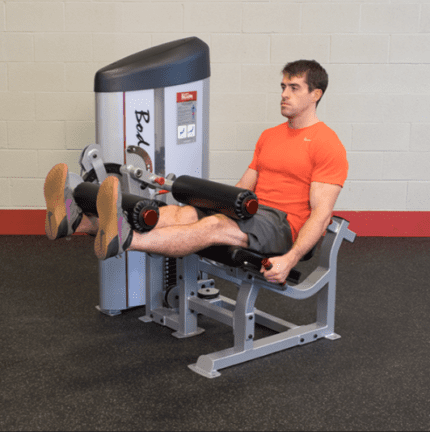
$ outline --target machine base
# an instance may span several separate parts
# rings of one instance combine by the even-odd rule
[[[199,335],[205,332],[205,329],[201,328],[196,328],[198,329],[194,332],[186,334],[183,333],[178,331],[173,333],[172,332],[172,336],[177,337],[175,338],[182,339],[187,338]]]
[[[95,308],[100,312],[106,315],[111,317],[121,315],[121,310],[109,310],[101,309],[100,306],[97,305]]]
[[[326,335],[325,338],[331,340],[336,340],[341,338],[341,336],[335,333],[331,333],[333,334]]]
[[[214,370],[215,371],[208,372],[198,367],[197,364],[192,364],[187,366],[196,373],[210,379],[218,377],[221,375],[218,371]]]

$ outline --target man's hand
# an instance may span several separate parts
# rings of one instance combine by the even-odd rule
[[[275,283],[283,284],[288,276],[292,268],[298,264],[299,260],[293,251],[291,251],[286,254],[282,256],[274,257],[270,258],[269,260],[272,267],[270,270],[266,270],[262,265],[260,272],[263,274],[267,281]]]

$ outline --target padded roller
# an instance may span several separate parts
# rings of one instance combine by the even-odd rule
[[[178,201],[198,208],[211,209],[235,219],[249,219],[258,211],[258,201],[257,197],[252,191],[199,178],[184,175],[177,178],[172,185],[172,195]]]
[[[146,232],[154,228],[158,221],[159,217],[159,212],[158,205],[156,201],[143,198],[132,194],[122,193],[122,209],[127,212],[128,217],[128,221],[133,229],[139,232]],[[78,205],[83,211],[84,213],[98,215],[96,206],[97,196],[100,186],[100,185],[87,182],[82,182],[74,190],[74,197]]]
[[[91,214],[98,215],[96,204],[97,196],[100,186],[100,185],[87,182],[83,182],[78,185],[74,190],[73,195],[76,202],[83,212],[87,214]]]

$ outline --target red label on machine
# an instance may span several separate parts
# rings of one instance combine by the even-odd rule
[[[189,92],[183,92],[177,93],[177,103],[184,102],[197,101],[197,91],[191,91]]]

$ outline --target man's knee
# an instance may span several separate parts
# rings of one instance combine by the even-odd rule
[[[228,244],[235,246],[247,247],[249,243],[248,236],[246,233],[242,232],[238,224],[233,220],[227,216],[222,214],[215,214],[205,218],[201,221],[207,224],[211,231],[209,232],[213,233],[214,241],[221,244]]]
[[[157,224],[157,228],[168,226],[179,225],[184,225],[193,223],[198,220],[198,215],[196,209],[191,206],[167,205],[169,206],[160,207],[160,214],[159,223]]]
[[[200,220],[202,221],[210,226],[214,229],[217,230],[221,230],[227,228],[231,226],[233,221],[225,215],[217,213],[218,214],[209,215]]]

